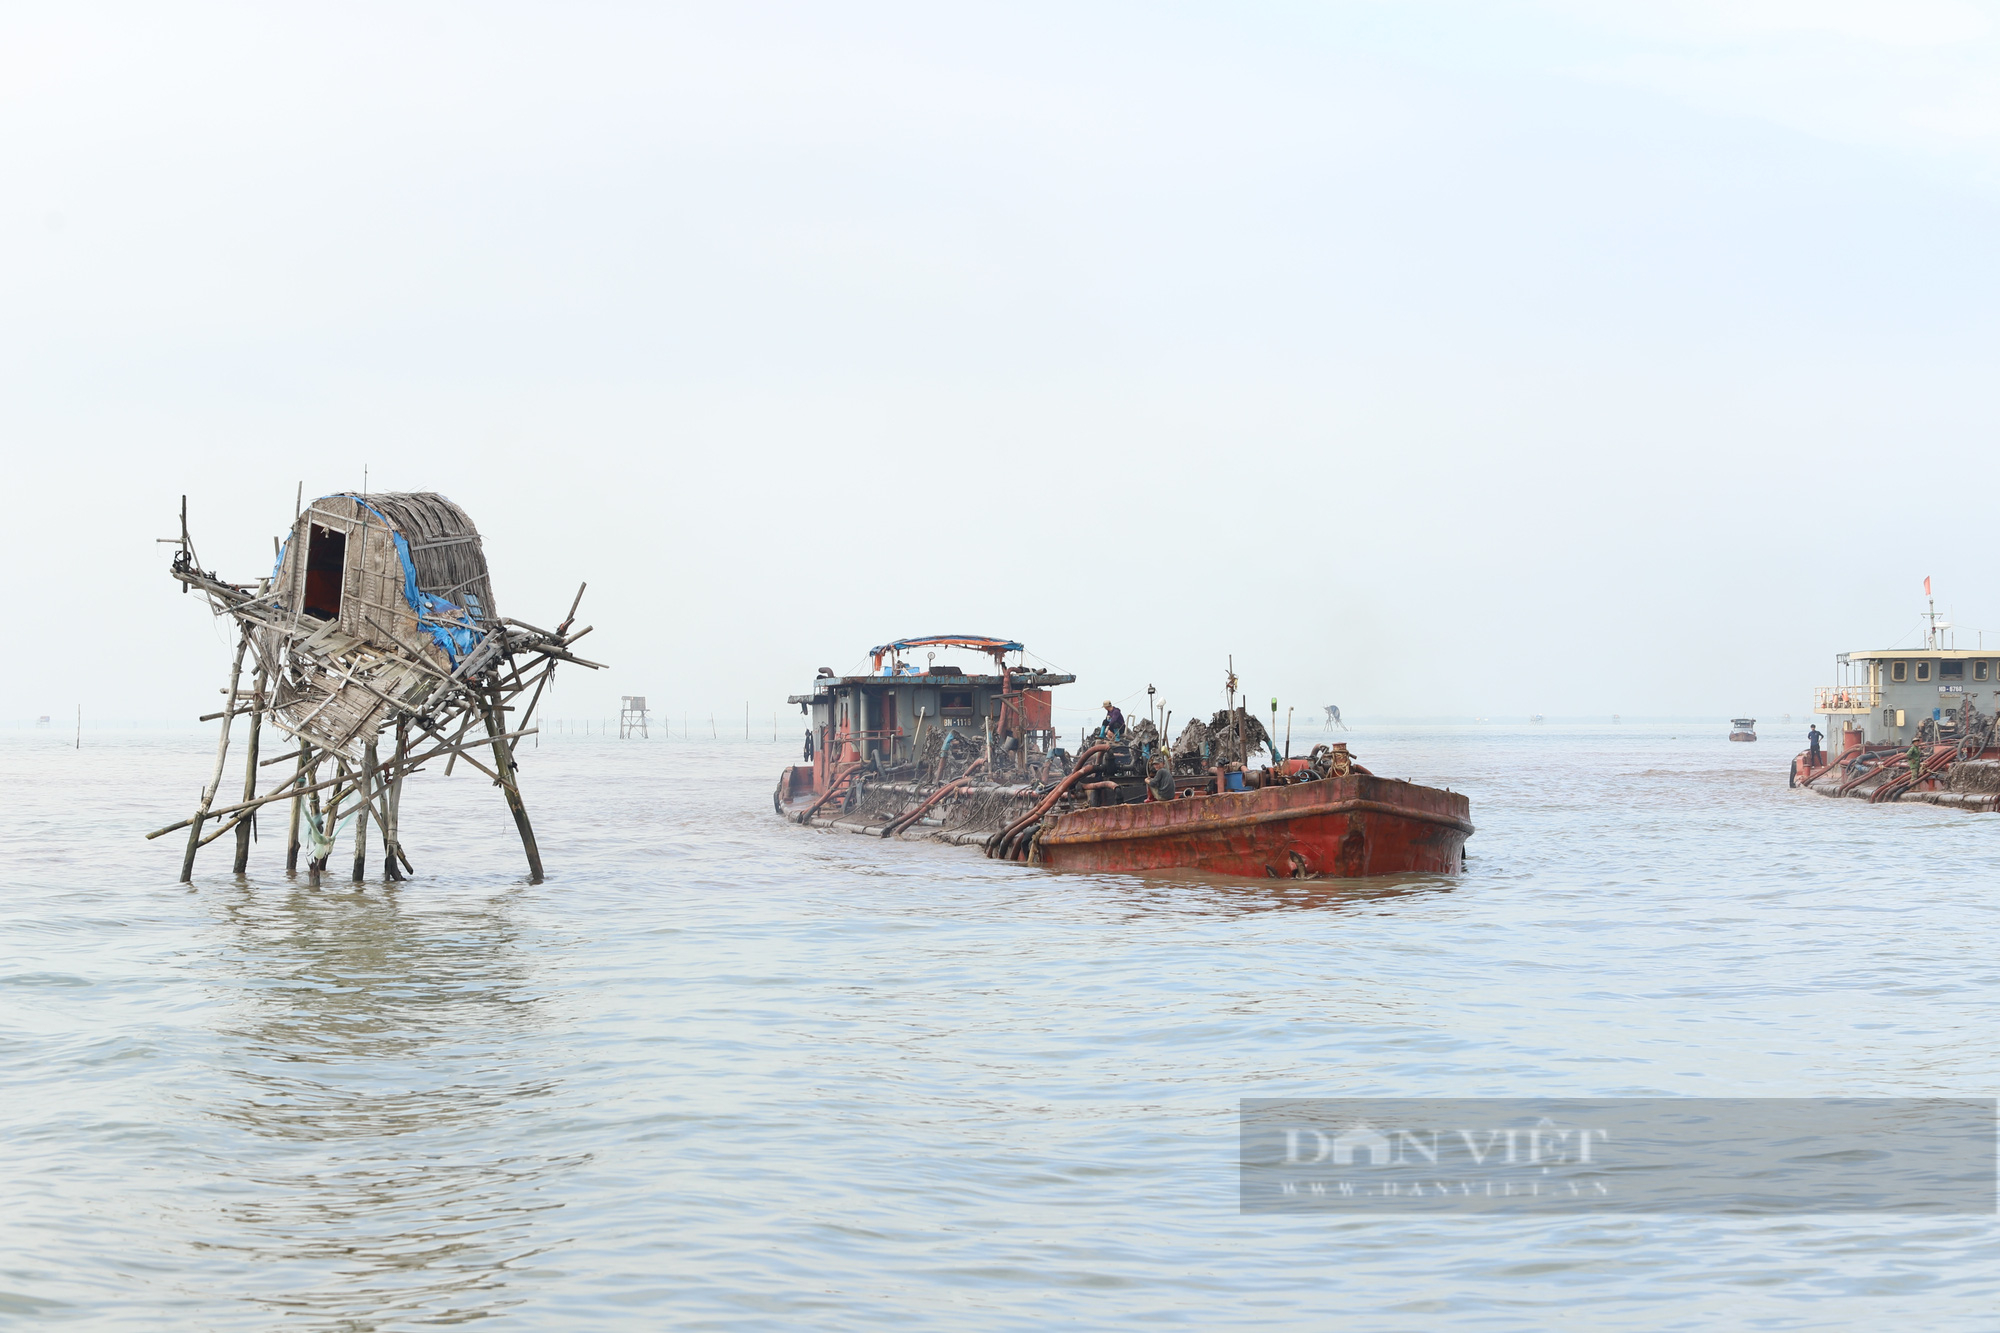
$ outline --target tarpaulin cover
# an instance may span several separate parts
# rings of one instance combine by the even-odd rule
[[[454,666],[479,643],[483,636],[469,624],[466,611],[447,600],[423,592],[418,588],[413,560],[406,540],[401,533],[392,533],[405,573],[404,588],[406,599],[417,613],[420,627],[445,649]]]

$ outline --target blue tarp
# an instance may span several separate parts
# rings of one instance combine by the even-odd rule
[[[405,573],[404,590],[406,599],[418,615],[420,627],[443,647],[454,666],[480,642],[483,636],[470,625],[467,612],[449,601],[423,592],[418,588],[413,560],[406,539],[399,533],[392,533]]]

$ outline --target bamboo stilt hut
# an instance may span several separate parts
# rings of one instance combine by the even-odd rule
[[[371,822],[381,838],[385,882],[410,869],[399,835],[403,780],[430,758],[463,759],[500,785],[520,835],[533,884],[544,877],[540,853],[519,784],[515,748],[533,729],[505,725],[511,701],[527,689],[537,699],[559,662],[599,668],[569,650],[591,627],[571,631],[583,591],[554,631],[499,616],[478,531],[463,510],[438,493],[343,493],[320,498],[299,512],[270,576],[249,584],[229,582],[200,566],[187,528],[185,498],[172,576],[236,623],[238,635],[213,774],[192,817],[147,834],[150,839],[188,827],[181,879],[190,882],[197,850],[233,828],[237,833],[235,870],[246,871],[255,812],[273,800],[289,801],[287,871],[295,868],[304,831],[311,884],[321,882],[344,807],[351,809],[353,878],[364,880]],[[299,743],[293,780],[259,798],[255,785],[262,726],[266,721]],[[235,716],[250,716],[243,801],[216,808]],[[256,676],[250,699],[240,693],[247,656]],[[389,760],[380,761],[382,733],[394,737]],[[490,747],[491,770],[467,751]],[[324,760],[332,761],[333,779],[319,779]],[[204,838],[205,823],[228,821]]]

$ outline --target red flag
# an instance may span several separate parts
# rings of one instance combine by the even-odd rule
[[[1931,594],[1931,578],[1927,575],[1924,581],[1924,590],[1927,597]]]

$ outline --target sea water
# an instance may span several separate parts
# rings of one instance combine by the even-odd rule
[[[185,835],[141,836],[190,812],[213,763],[197,733],[0,734],[0,1322],[99,1329],[796,1329],[1113,1327],[1352,1329],[1993,1328],[2000,1325],[2000,1231],[1991,1217],[1701,1215],[1384,1217],[1246,1215],[1238,1209],[1238,1100],[1279,1096],[1992,1096],[2000,817],[1828,799],[1786,787],[1787,743],[1732,744],[1714,724],[1361,728],[1343,736],[1374,771],[1467,792],[1476,826],[1465,875],[1342,882],[1052,873],[954,848],[797,828],[775,817],[769,793],[792,742],[541,737],[522,751],[524,787],[550,874],[530,887],[509,815],[489,780],[466,767],[411,778],[403,811],[413,879],[351,885],[343,853],[319,891],[283,873],[282,818],[264,820],[246,878],[228,873],[233,835],[205,850],[192,887],[176,883]]]

